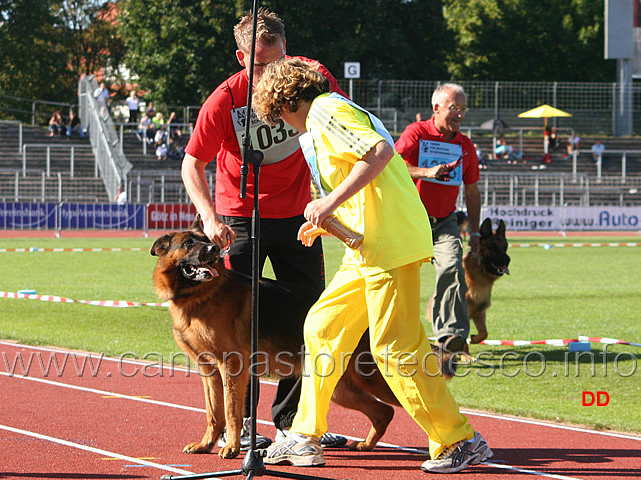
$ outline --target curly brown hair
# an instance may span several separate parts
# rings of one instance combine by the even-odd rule
[[[282,108],[286,103],[290,112],[296,112],[301,102],[310,102],[318,96],[330,91],[329,81],[309,63],[295,58],[280,60],[272,63],[267,66],[253,94],[253,107],[258,118],[264,122],[273,125],[280,119]]]
[[[261,6],[258,11],[257,15],[256,36],[257,42],[268,46],[272,46],[280,39],[285,40],[285,29],[284,24],[278,15]],[[247,54],[251,51],[251,47],[253,28],[253,12],[249,12],[241,18],[239,22],[234,28],[234,35],[238,49]]]

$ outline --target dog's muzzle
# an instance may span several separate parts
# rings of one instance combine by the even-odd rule
[[[500,258],[493,257],[488,259],[486,256],[485,263],[486,269],[488,273],[494,275],[498,276],[509,275],[510,273],[508,266],[510,262],[510,257],[506,255],[504,257]]]
[[[194,263],[187,260],[181,265],[181,269],[183,276],[193,281],[200,282],[209,282],[219,275],[218,271],[211,265],[215,264],[220,258],[220,250],[215,244],[203,246],[197,257],[199,263]]]

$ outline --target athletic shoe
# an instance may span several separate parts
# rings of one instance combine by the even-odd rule
[[[328,432],[324,433],[320,440],[322,447],[341,447],[347,444],[348,439],[340,435],[335,434]],[[275,438],[275,442],[281,441],[287,438],[289,434],[289,430],[284,430],[278,429]]]
[[[340,435],[335,434],[327,432],[321,436],[320,442],[323,447],[341,447],[347,444],[347,438]]]
[[[247,451],[250,449],[251,441],[250,428],[251,422],[251,418],[245,418],[243,423],[243,427],[241,431],[241,438],[240,443],[241,451]],[[269,438],[256,434],[256,449],[263,449],[267,447],[273,443]],[[224,431],[218,441],[218,446],[222,448],[226,445],[226,431]]]
[[[322,447],[319,440],[294,433],[288,433],[285,438],[273,444],[266,449],[264,453],[263,460],[264,464],[271,464],[288,463],[294,466],[321,466],[325,464]]]
[[[448,337],[441,342],[442,348],[446,351],[452,353],[464,352],[466,345],[466,340],[462,337],[453,335]]]
[[[484,439],[481,434],[477,432],[472,440],[458,442],[448,447],[435,459],[431,459],[424,462],[421,468],[424,472],[435,473],[454,473],[462,470],[471,465],[477,465],[493,457],[493,453]]]

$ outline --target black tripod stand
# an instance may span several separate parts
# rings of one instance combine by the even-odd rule
[[[256,449],[256,421],[258,398],[258,381],[256,355],[258,348],[259,303],[260,251],[259,177],[261,164],[263,160],[263,152],[251,149],[250,129],[252,113],[251,107],[257,19],[259,0],[254,0],[253,9],[253,32],[250,58],[246,124],[243,146],[243,162],[241,168],[240,198],[245,198],[248,169],[248,164],[252,163],[254,176],[254,198],[252,218],[252,311],[251,334],[251,352],[250,410],[251,414],[250,433],[250,445],[242,464],[241,469],[180,476],[165,475],[161,476],[161,480],[193,480],[214,478],[237,475],[245,475],[248,480],[258,476],[268,475],[276,477],[305,480],[333,480],[328,478],[283,472],[266,469],[259,453]]]

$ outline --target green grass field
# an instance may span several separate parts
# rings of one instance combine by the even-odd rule
[[[493,305],[487,314],[490,339],[529,340],[576,338],[580,335],[616,338],[641,344],[641,271],[639,267],[640,247],[554,247],[555,243],[570,243],[568,239],[554,238],[523,239],[513,236],[512,243],[548,243],[550,247],[511,248],[511,275],[498,281],[493,290]],[[481,362],[459,367],[459,377],[450,381],[450,387],[460,404],[464,407],[631,432],[641,433],[641,347],[612,345],[604,356],[604,345],[592,343],[592,351],[577,356],[565,347],[544,346],[510,347],[471,346],[471,351]],[[0,257],[2,268],[1,291],[12,292],[27,288],[35,289],[39,295],[55,295],[78,300],[124,300],[148,303],[158,302],[151,278],[156,259],[147,253],[154,239],[51,239],[0,239],[0,248],[142,248],[142,251],[102,252],[1,252]],[[4,298],[0,300],[0,338],[38,345],[53,345],[116,356],[128,354],[130,358],[170,361],[180,353],[171,336],[171,320],[167,309],[159,307],[115,308]],[[333,238],[324,239],[328,278],[337,270],[342,254],[342,244]],[[582,391],[606,391],[611,399],[606,407],[582,407]],[[422,306],[423,312],[433,287],[433,268],[426,264],[422,269]],[[638,238],[620,238],[572,237],[571,242],[601,243],[636,242]]]

